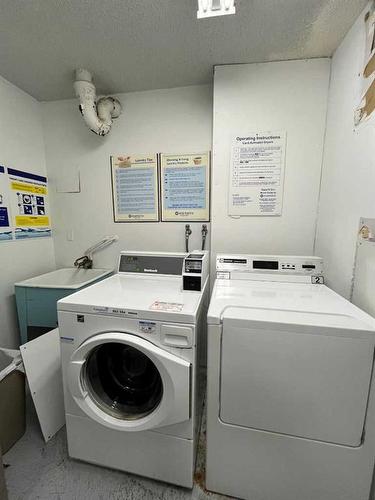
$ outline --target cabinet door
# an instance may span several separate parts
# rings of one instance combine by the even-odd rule
[[[74,292],[74,290],[68,289],[29,288],[26,292],[27,316],[27,323],[29,326],[56,327],[57,323],[57,301],[64,297]]]

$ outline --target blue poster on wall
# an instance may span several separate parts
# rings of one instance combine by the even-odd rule
[[[10,219],[8,197],[8,191],[7,178],[5,174],[5,168],[2,166],[0,166],[0,241],[5,241],[13,239],[13,233],[10,224]]]

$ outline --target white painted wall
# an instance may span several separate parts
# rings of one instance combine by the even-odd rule
[[[360,217],[375,217],[375,124],[365,125],[354,131],[354,111],[360,102],[361,86],[360,75],[364,60],[365,40],[364,11],[345,38],[333,57],[331,82],[329,96],[327,128],[317,235],[315,252],[325,259],[327,284],[349,299],[358,226]]]
[[[212,127],[212,86],[191,86],[191,87],[123,94],[119,96],[124,108],[123,113],[115,122],[111,132],[107,137],[98,137],[88,130],[79,113],[77,100],[60,101],[42,104],[48,173],[52,189],[52,213],[57,266],[71,266],[75,259],[81,255],[85,249],[107,234],[118,234],[121,240],[94,256],[94,267],[114,267],[120,250],[184,251],[184,223],[113,223],[110,165],[109,161],[110,155],[128,153],[169,152],[173,153],[196,152],[211,150]],[[56,193],[57,180],[76,168],[80,168],[82,193],[78,194]],[[201,224],[192,224],[191,250],[199,245]],[[67,233],[72,229],[74,234],[74,241],[67,241]]]
[[[214,78],[213,166],[212,240],[211,245],[213,253],[222,252],[301,254],[312,254],[314,238],[323,149],[330,67],[330,59],[307,60],[241,65],[216,66]],[[239,219],[230,218],[227,214],[231,143],[233,138],[255,132],[287,130],[287,145],[284,200],[282,216],[243,217]]]
[[[30,96],[0,77],[0,164],[22,170],[31,171],[46,176],[44,148],[40,108],[40,104]],[[55,268],[55,262],[52,238],[23,241],[0,242],[0,347],[15,347],[19,345],[19,340],[13,283]]]

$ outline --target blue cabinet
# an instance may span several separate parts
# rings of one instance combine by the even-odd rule
[[[113,270],[93,269],[62,269],[20,282],[15,284],[15,292],[21,341],[22,344],[28,341],[28,327],[55,328],[57,325],[57,301],[65,297],[97,282],[107,277],[113,273]]]

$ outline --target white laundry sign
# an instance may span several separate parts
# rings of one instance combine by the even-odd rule
[[[270,216],[281,215],[282,209],[286,146],[286,132],[259,132],[243,136],[237,136],[234,140],[232,146],[229,192],[229,201],[228,214],[234,216]]]
[[[151,304],[150,309],[153,310],[160,311],[177,312],[181,312],[183,308],[184,305],[181,303],[176,303],[159,301],[155,301],[155,302]]]

